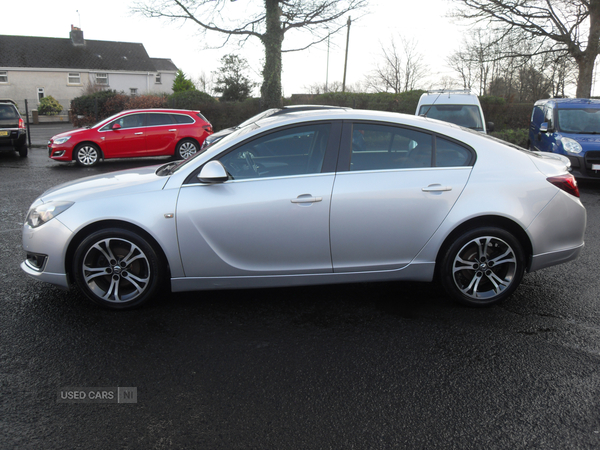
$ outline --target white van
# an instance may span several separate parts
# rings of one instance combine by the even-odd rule
[[[416,116],[423,116],[456,124],[468,128],[485,133],[490,132],[494,130],[494,125],[491,121],[486,123],[478,97],[467,90],[433,90],[421,95],[416,112]]]

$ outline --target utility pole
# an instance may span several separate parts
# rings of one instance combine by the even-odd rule
[[[349,15],[347,23],[347,39],[346,46],[345,59],[344,70],[343,81],[342,92],[345,92],[346,77],[347,69],[348,52],[349,42],[350,28],[351,22],[351,18]]]

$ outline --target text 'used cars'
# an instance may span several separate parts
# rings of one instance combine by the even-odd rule
[[[212,126],[199,111],[160,109],[149,109],[145,110],[127,110],[112,116],[92,126],[61,133],[52,137],[48,143],[49,158],[58,161],[75,161],[82,166],[92,166],[98,163],[101,159],[160,156],[173,156],[180,159],[187,159],[199,151],[203,142],[213,131]]]
[[[566,158],[525,150],[459,126],[426,118],[374,111],[332,110],[291,113],[277,119],[264,119],[233,132],[193,158],[157,166],[100,175],[57,186],[42,194],[31,206],[22,230],[26,258],[20,267],[33,278],[66,288],[75,283],[88,298],[105,307],[121,309],[137,306],[152,298],[165,283],[174,291],[307,285],[353,282],[403,280],[430,281],[437,277],[450,297],[466,305],[487,306],[509,297],[526,273],[575,259],[583,248],[586,217],[575,179],[569,172]]]

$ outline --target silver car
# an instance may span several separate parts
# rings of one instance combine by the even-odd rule
[[[402,280],[430,281],[437,277],[450,297],[469,306],[488,306],[509,297],[519,285],[525,273],[574,260],[582,250],[587,216],[575,181],[564,158],[530,152],[458,126],[427,118],[373,111],[333,110],[290,113],[285,118],[265,119],[234,132],[194,158],[162,165],[96,176],[58,186],[42,194],[32,205],[23,228],[23,244],[27,257],[20,267],[33,278],[67,288],[74,283],[93,302],[116,310],[138,306],[153,297],[167,281],[172,291],[308,285],[367,281]]]

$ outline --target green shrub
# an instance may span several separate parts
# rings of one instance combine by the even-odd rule
[[[167,97],[166,104],[171,108],[195,110],[201,109],[206,104],[216,103],[217,101],[207,93],[195,90],[190,90],[186,91],[176,92]]]
[[[55,99],[51,95],[46,97],[42,98],[39,104],[38,109],[38,113],[44,115],[56,115],[60,113],[63,109],[62,105]]]
[[[500,131],[495,131],[489,134],[495,137],[519,146],[523,148],[528,148],[528,141],[529,129],[507,129]]]

